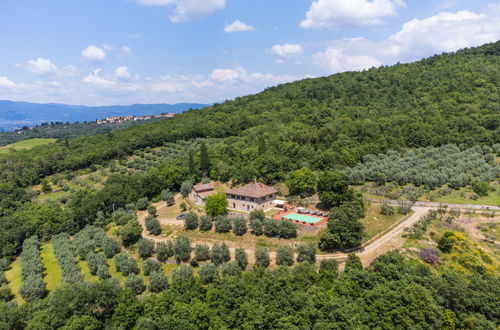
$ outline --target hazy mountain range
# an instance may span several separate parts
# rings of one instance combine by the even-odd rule
[[[112,116],[141,115],[151,115],[163,113],[179,113],[187,110],[191,108],[196,109],[202,108],[207,106],[206,104],[190,103],[166,104],[144,104],[105,106],[91,106],[56,104],[42,104],[23,102],[17,102],[4,100],[0,100],[0,131],[19,129],[23,126],[31,126],[38,125],[45,122],[59,121],[63,122],[92,121]]]

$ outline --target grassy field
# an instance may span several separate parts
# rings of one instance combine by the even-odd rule
[[[80,271],[84,277],[84,280],[88,282],[94,283],[99,281],[99,277],[91,274],[88,266],[87,262],[82,260],[79,260],[78,265],[80,269]]]
[[[41,245],[41,251],[40,256],[45,268],[43,273],[44,277],[44,281],[46,285],[46,290],[50,291],[54,290],[56,287],[60,285],[62,278],[62,274],[60,266],[58,264],[56,257],[55,257],[53,245],[50,243]]]
[[[8,281],[8,285],[15,296],[15,301],[19,304],[23,302],[23,298],[21,296],[19,292],[22,284],[22,263],[21,258],[17,258],[10,266],[9,270],[5,271],[5,275]]]
[[[366,207],[366,214],[365,218],[359,220],[364,224],[365,228],[366,235],[363,241],[364,242],[370,239],[376,235],[381,233],[385,231],[395,223],[405,216],[400,214],[395,213],[394,215],[388,216],[380,214],[380,204],[372,204]],[[394,209],[396,210],[396,206]]]
[[[109,268],[109,272],[110,276],[118,280],[120,284],[124,285],[125,279],[126,279],[124,275],[116,270],[116,266],[114,260],[115,259],[108,259],[107,261]]]
[[[30,149],[37,146],[53,143],[57,140],[55,139],[46,138],[48,139],[39,138],[35,138],[37,139],[33,139],[22,141],[4,146],[0,147],[0,154],[5,154],[11,152],[12,149],[19,150],[23,150]]]
[[[440,196],[434,199],[434,202],[446,203],[455,204],[470,204],[487,205],[500,206],[500,191],[490,192],[488,196],[482,197],[475,200],[462,197],[464,190],[462,189],[460,190],[455,190],[450,193],[450,195],[444,196]],[[465,196],[470,195],[470,192],[465,192]]]

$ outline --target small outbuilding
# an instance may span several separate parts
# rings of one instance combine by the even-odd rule
[[[204,206],[207,197],[215,193],[215,188],[212,182],[207,184],[200,184],[193,186],[192,190],[189,197],[190,199],[200,206]]]

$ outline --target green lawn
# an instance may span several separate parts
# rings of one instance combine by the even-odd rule
[[[116,267],[114,259],[109,259],[107,260],[109,268],[109,272],[110,276],[118,280],[121,285],[123,285],[125,281],[126,277],[121,273],[116,270]]]
[[[404,217],[403,215],[396,213],[393,215],[388,216],[380,214],[380,209],[381,205],[377,204],[371,204],[366,209],[366,217],[360,220],[365,227],[365,231],[366,235],[363,241],[365,242],[367,241],[376,235],[381,233],[385,231],[398,221]],[[397,207],[394,207],[394,210],[397,211]]]
[[[11,265],[9,270],[5,271],[5,275],[7,279],[8,285],[12,291],[15,296],[15,301],[19,304],[23,303],[23,300],[19,292],[22,284],[22,265],[21,258],[17,258]]]
[[[46,285],[46,290],[50,291],[54,290],[56,287],[60,285],[62,278],[62,272],[60,267],[55,256],[53,246],[50,242],[41,246],[41,252],[40,256],[45,268],[43,273],[44,277],[44,281]]]
[[[31,139],[23,141],[18,142],[4,146],[0,147],[0,154],[5,154],[11,152],[11,149],[19,150],[23,150],[30,149],[37,146],[53,143],[57,140],[48,138],[47,139],[41,138],[34,138],[36,139]]]
[[[475,200],[471,199],[464,199],[460,194],[462,190],[451,191],[453,192],[449,195],[445,196],[440,196],[435,198],[434,202],[444,203],[457,204],[470,204],[485,205],[500,206],[500,192],[498,191],[490,192],[488,196],[482,197]]]
[[[91,274],[88,266],[87,262],[83,260],[79,260],[78,265],[83,276],[85,281],[88,282],[94,283],[99,281],[99,277]]]

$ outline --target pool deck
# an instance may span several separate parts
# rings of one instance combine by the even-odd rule
[[[296,211],[287,211],[289,212],[284,212],[274,216],[273,218],[277,220],[289,220],[293,222],[298,225],[318,227],[324,223],[328,220],[328,217],[306,214],[301,214]],[[286,216],[291,214],[295,214],[300,216],[304,216],[317,219],[318,220],[314,222],[310,221],[303,221],[292,219],[287,219]]]

